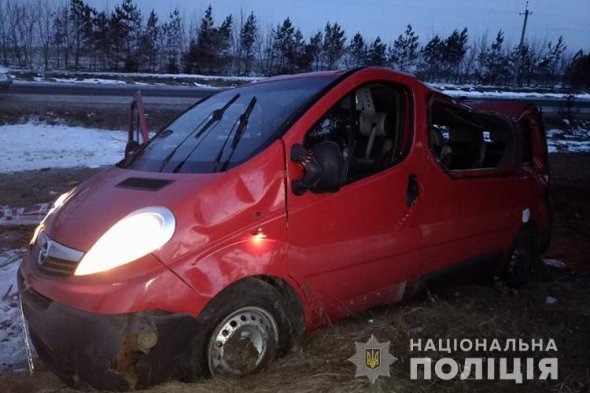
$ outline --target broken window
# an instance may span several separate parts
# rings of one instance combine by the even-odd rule
[[[309,105],[315,101],[334,80],[333,76],[289,79],[249,85],[216,93],[203,100],[185,112],[159,133],[125,165],[130,169],[166,173],[206,173],[221,172],[239,165],[265,149],[285,132]]]
[[[510,123],[498,116],[471,110],[452,104],[434,101],[431,107],[431,119],[429,131],[429,145],[432,152],[440,163],[447,169],[453,171],[501,168],[508,166],[513,158],[514,132]]]
[[[409,96],[406,89],[388,84],[376,83],[360,87],[343,98],[326,113],[312,128],[306,136],[304,144],[306,148],[310,148],[318,142],[327,140],[336,142],[340,147],[345,160],[346,170],[346,184],[369,176],[390,167],[407,155],[410,144],[410,129],[406,112],[409,108]]]

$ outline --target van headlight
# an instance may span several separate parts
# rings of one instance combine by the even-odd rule
[[[78,276],[87,275],[102,272],[134,261],[160,248],[170,240],[174,234],[176,222],[172,211],[163,207],[148,207],[137,210],[123,218],[105,232],[82,258],[74,274]]]

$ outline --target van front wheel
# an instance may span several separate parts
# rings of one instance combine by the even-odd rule
[[[211,376],[222,375],[231,375],[240,376],[255,373],[267,367],[274,358],[277,353],[283,349],[290,338],[290,323],[287,317],[280,293],[271,285],[261,280],[255,279],[248,279],[237,283],[223,291],[207,306],[202,316],[203,326],[208,333],[205,340],[202,344],[202,364]]]

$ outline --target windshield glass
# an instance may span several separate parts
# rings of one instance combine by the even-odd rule
[[[143,171],[177,173],[207,173],[224,171],[245,161],[265,148],[278,138],[296,120],[296,116],[305,108],[334,80],[334,75],[317,77],[282,80],[250,85],[217,93],[202,101],[184,113],[154,137],[144,149],[140,150],[130,162],[126,163],[128,168]]]

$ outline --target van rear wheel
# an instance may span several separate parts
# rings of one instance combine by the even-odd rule
[[[285,308],[280,293],[271,285],[261,280],[255,279],[246,279],[227,288],[214,298],[203,312],[200,318],[207,333],[197,352],[202,354],[200,361],[202,369],[207,371],[211,376],[222,375],[230,375],[239,376],[251,374],[266,368],[278,353],[286,348],[290,342],[291,326],[290,322],[286,315]]]
[[[506,283],[513,288],[519,288],[528,282],[534,258],[534,249],[532,236],[528,232],[521,232],[518,236],[515,241],[506,261],[505,274]]]

